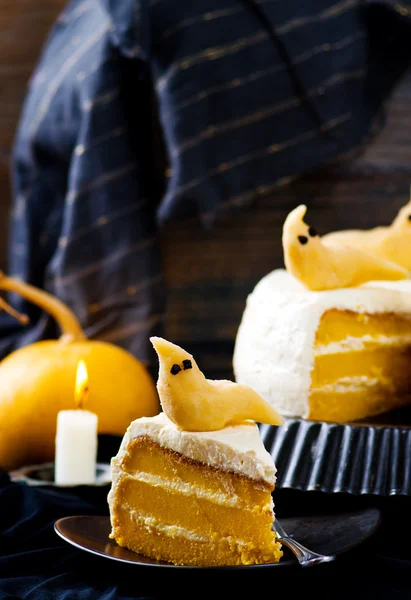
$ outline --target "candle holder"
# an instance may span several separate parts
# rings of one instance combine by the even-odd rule
[[[96,475],[95,482],[91,484],[57,484],[54,479],[54,462],[24,466],[18,469],[9,472],[10,479],[14,482],[22,482],[32,486],[49,486],[61,488],[97,487],[102,487],[111,484],[111,475],[110,464],[106,463],[96,463]]]

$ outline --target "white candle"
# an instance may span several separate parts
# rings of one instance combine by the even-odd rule
[[[87,372],[84,364],[81,360],[77,369],[75,399],[79,408],[71,410],[64,410],[59,412],[57,418],[55,456],[55,482],[60,485],[94,484],[96,479],[98,417],[95,413],[81,409],[88,394],[88,385]]]
[[[96,474],[97,444],[97,427],[98,419],[96,414],[85,410],[78,409],[59,411],[57,419],[55,465],[55,483],[62,485],[95,484]]]

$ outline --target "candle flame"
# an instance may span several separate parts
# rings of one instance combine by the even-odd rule
[[[88,375],[86,366],[84,361],[80,360],[78,363],[76,376],[75,391],[75,401],[77,408],[82,409],[85,402],[87,398],[89,390],[88,381]]]

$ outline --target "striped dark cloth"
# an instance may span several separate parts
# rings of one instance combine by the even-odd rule
[[[237,210],[267,193],[276,202],[275,189],[300,174],[330,160],[337,159],[364,145],[379,128],[384,103],[411,61],[410,15],[411,2],[370,2],[355,0],[252,0],[199,0],[191,3],[166,0],[72,0],[56,22],[32,78],[16,136],[13,160],[13,207],[10,234],[9,273],[51,291],[73,308],[90,337],[116,342],[144,361],[155,359],[147,337],[162,332],[166,299],[157,236],[160,226],[174,219],[198,218],[208,228],[219,213]],[[14,306],[30,315],[32,326],[23,329],[1,314],[2,354],[22,345],[57,333],[48,317],[17,299]]]

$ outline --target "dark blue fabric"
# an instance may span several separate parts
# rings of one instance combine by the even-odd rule
[[[147,337],[161,332],[167,302],[157,238],[160,226],[174,219],[197,218],[209,228],[219,213],[250,207],[257,198],[269,194],[275,204],[275,190],[306,171],[363,146],[380,129],[383,104],[410,63],[410,2],[397,3],[354,0],[202,0],[192,3],[163,0],[72,0],[55,24],[30,83],[15,142],[12,165],[13,189],[9,273],[55,293],[73,308],[89,336],[119,343],[145,362],[155,358]],[[31,327],[22,329],[1,314],[1,354],[32,341],[56,334],[51,321],[37,310],[16,299],[15,306],[31,316]]]

